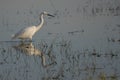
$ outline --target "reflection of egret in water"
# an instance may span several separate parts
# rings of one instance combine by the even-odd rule
[[[46,64],[45,60],[46,62],[45,55],[38,49],[36,49],[32,43],[33,42],[28,43],[21,43],[18,45],[12,47],[18,51],[23,52],[21,53],[26,53],[28,55],[33,55],[40,56],[42,60],[42,65],[45,67],[52,65],[54,63],[48,64]]]
[[[21,51],[19,52],[24,52],[29,55],[40,55],[41,57],[42,54],[40,50],[36,49],[35,49],[34,45],[30,42],[31,43],[20,43],[19,45],[15,46],[13,46],[15,49]]]

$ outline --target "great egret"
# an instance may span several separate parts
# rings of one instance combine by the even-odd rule
[[[12,34],[12,39],[16,39],[16,38],[24,40],[26,39],[30,39],[32,42],[32,38],[35,33],[39,30],[41,30],[39,29],[43,26],[44,22],[44,15],[50,16],[54,17],[54,16],[44,11],[44,13],[43,11],[40,15],[40,23],[36,26],[32,26],[21,29],[20,31],[13,35]]]

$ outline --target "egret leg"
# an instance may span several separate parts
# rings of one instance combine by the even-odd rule
[[[29,42],[32,42],[32,38],[31,39],[30,37]]]
[[[23,45],[25,40],[23,38],[22,40],[21,38],[21,42]]]

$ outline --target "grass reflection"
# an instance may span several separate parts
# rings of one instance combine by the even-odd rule
[[[2,70],[0,72],[0,79],[3,80],[7,79],[12,80],[16,79],[17,80],[21,79],[24,80],[35,79],[35,76],[37,79],[48,80],[119,80],[120,76],[119,70],[119,66],[118,64],[120,60],[119,61],[119,56],[118,51],[111,51],[103,53],[94,48],[95,49],[84,49],[83,51],[79,50],[74,50],[73,44],[72,41],[63,39],[59,40],[56,37],[51,43],[47,41],[33,42],[24,42],[26,43],[16,42],[15,43],[7,42],[9,43],[5,42],[5,43],[0,45],[0,66]],[[40,60],[43,66],[44,67],[41,67],[40,62]],[[37,75],[40,74],[42,75]],[[41,57],[41,61],[40,59]]]

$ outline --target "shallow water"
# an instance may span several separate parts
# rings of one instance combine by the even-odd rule
[[[19,80],[23,79],[24,80],[31,80],[35,79],[36,80],[40,79],[47,80],[59,80],[63,79],[64,80],[68,79],[73,80],[73,79],[77,80],[81,79],[86,80],[94,80],[98,79],[102,80],[106,79],[107,80],[118,80],[120,76],[119,70],[120,64],[119,66],[120,59],[119,50],[117,53],[117,49],[115,52],[111,51],[106,51],[105,53],[97,51],[96,49],[90,50],[91,49],[80,50],[74,51],[73,48],[71,41],[65,40],[57,41],[59,40],[53,40],[55,41],[49,44],[47,41],[35,42],[26,42],[22,43],[18,41],[11,41],[3,42],[3,40],[0,44],[0,65],[1,69],[0,72],[0,76],[1,80],[15,80],[15,79]],[[44,58],[40,55],[43,54]]]
[[[9,3],[5,0],[0,2],[0,37],[1,35],[0,42],[0,80],[119,80],[120,78],[120,48],[120,5],[119,7],[120,1],[118,0],[113,1],[111,0],[105,0],[107,1],[99,0],[59,0],[61,1],[47,0],[42,1],[36,0],[35,1],[29,0],[18,0],[20,1],[11,0]],[[44,27],[42,27],[40,31],[36,33],[34,37],[32,42],[27,41],[23,43],[19,40],[11,40],[11,35],[15,33],[24,27],[39,24],[39,19],[38,15],[44,10],[51,13],[56,16],[53,18],[45,16],[45,22]]]

